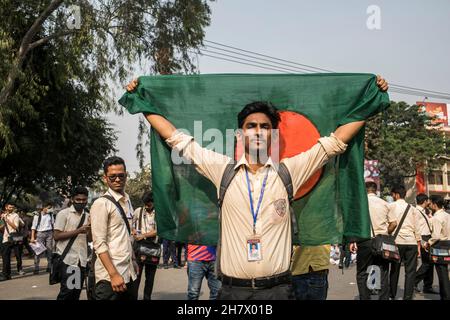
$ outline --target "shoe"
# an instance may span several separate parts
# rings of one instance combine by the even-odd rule
[[[425,294],[439,294],[439,292],[434,290],[433,288],[426,288],[428,289],[424,289],[423,292]]]
[[[415,286],[414,288],[415,292],[420,293],[421,291],[418,286]]]
[[[174,264],[173,267],[175,269],[181,269],[181,267],[176,264]]]
[[[169,268],[168,264],[164,264],[163,267],[164,269],[168,269]]]
[[[25,275],[26,274],[25,271],[21,270],[17,272],[19,273],[17,274],[21,275]]]
[[[339,264],[338,267],[339,269],[343,269],[343,264]]]

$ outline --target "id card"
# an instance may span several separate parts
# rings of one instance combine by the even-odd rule
[[[262,259],[262,255],[261,238],[257,235],[253,235],[247,238],[247,251],[248,261],[261,261]]]

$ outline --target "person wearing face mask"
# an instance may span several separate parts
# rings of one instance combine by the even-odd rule
[[[87,242],[91,239],[89,215],[85,209],[88,197],[88,191],[85,187],[77,186],[72,193],[72,205],[69,207],[58,212],[54,227],[54,239],[56,242],[56,253],[60,255],[62,260],[61,267],[61,285],[57,300],[79,300],[82,287],[86,271],[87,257]]]
[[[151,242],[158,244],[156,223],[155,216],[155,212],[153,202],[153,195],[150,191],[143,194],[142,201],[145,206],[135,209],[132,222],[133,228],[132,234],[136,243],[147,242]],[[150,261],[145,261],[136,254],[139,269],[135,285],[135,290],[138,291],[139,286],[143,271],[145,274],[144,300],[151,300],[151,296],[153,288],[154,279],[159,259],[155,260],[154,262]]]

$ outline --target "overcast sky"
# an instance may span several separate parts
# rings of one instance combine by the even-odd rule
[[[211,24],[206,30],[206,40],[213,41],[239,48],[283,59],[339,72],[367,72],[383,75],[390,83],[450,93],[450,0],[426,0],[371,0],[348,0],[344,1],[322,0],[313,1],[289,0],[278,1],[272,0],[219,0],[211,4],[212,13]],[[113,115],[107,116],[120,134],[117,143],[118,155],[125,159],[130,172],[139,170],[135,149],[137,138],[138,116],[126,113],[120,117]],[[276,72],[255,67],[199,56],[198,65],[201,73],[276,73]],[[368,15],[367,10],[370,5],[376,5],[380,10],[380,29],[369,30],[366,23],[368,19],[372,22],[373,11]],[[401,100],[411,103],[424,100],[424,96],[412,96],[402,95],[390,92],[391,100]],[[450,103],[450,101],[429,98],[433,101]],[[137,76],[146,73],[142,71]]]

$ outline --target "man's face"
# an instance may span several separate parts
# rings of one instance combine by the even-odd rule
[[[78,194],[72,197],[72,202],[73,204],[84,205],[84,207],[87,203],[88,197],[86,195],[82,194]]]
[[[153,202],[147,202],[149,203],[145,203],[145,208],[147,212],[151,213],[151,211],[152,211],[154,207]]]
[[[429,207],[434,214],[437,210],[438,212],[438,208],[437,205],[432,202],[431,201]]]
[[[15,209],[16,209],[14,205],[10,204],[7,204],[5,207],[6,212],[9,213],[13,213]]]
[[[104,176],[104,180],[108,187],[112,189],[112,190],[116,192],[121,193],[124,191],[126,182],[127,175],[124,166],[121,164],[117,165],[113,165],[109,166],[105,175]]]
[[[244,142],[246,152],[250,152],[261,153],[265,152],[266,154],[270,147],[271,137],[271,131],[273,128],[271,122],[269,118],[266,114],[262,113],[253,113],[248,116],[245,120],[242,127],[242,131]]]
[[[393,197],[394,201],[396,201],[400,198],[398,193],[396,193],[392,192],[391,195]]]

